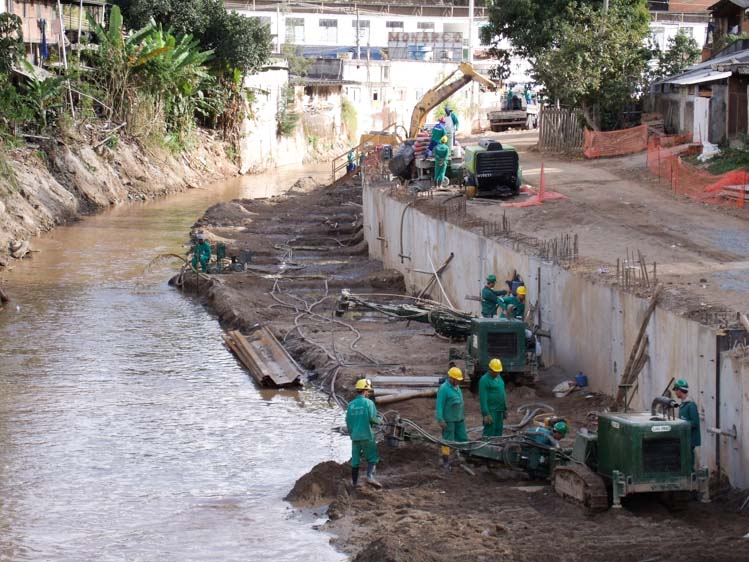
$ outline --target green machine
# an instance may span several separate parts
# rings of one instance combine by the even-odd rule
[[[504,379],[521,385],[532,385],[538,373],[538,359],[536,351],[535,337],[523,321],[512,319],[490,318],[471,318],[470,323],[470,330],[467,335],[465,352],[455,349],[450,349],[450,360],[465,359],[465,372],[470,376],[472,389],[477,385],[480,378],[488,369],[489,361],[493,358],[499,358],[502,362]]]
[[[674,507],[678,507],[687,500],[692,491],[698,492],[704,502],[708,499],[708,469],[693,469],[693,461],[690,443],[690,424],[673,416],[674,403],[659,396],[654,403],[666,404],[667,414],[657,414],[654,407],[649,413],[602,413],[598,415],[598,431],[594,433],[578,433],[572,455],[572,459],[584,465],[598,476],[610,490],[614,507],[621,507],[621,499],[632,494],[651,492],[667,492],[667,500]],[[562,470],[554,474],[555,488],[569,491],[576,486]]]
[[[522,184],[522,172],[517,151],[513,146],[507,144],[503,145],[495,139],[482,139],[478,144],[465,147],[464,162],[464,182],[466,186],[476,186],[476,197],[506,197],[518,195]]]

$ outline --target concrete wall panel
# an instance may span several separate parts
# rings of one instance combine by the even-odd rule
[[[551,341],[544,340],[544,362],[561,366],[572,375],[581,370],[587,375],[593,390],[615,394],[649,301],[568,271],[558,266],[515,251],[499,242],[425,214],[412,205],[405,212],[403,224],[403,253],[412,258],[400,260],[400,219],[406,203],[390,196],[388,190],[365,186],[363,192],[365,234],[372,257],[383,261],[385,266],[403,272],[409,290],[418,291],[428,282],[430,275],[413,270],[431,271],[427,250],[437,268],[452,251],[456,256],[442,276],[442,282],[449,299],[457,308],[478,314],[481,305],[465,296],[478,295],[487,274],[495,273],[500,280],[509,278],[515,269],[525,278],[530,303],[539,303],[542,327],[551,331]],[[688,379],[703,422],[702,444],[697,456],[701,465],[715,468],[715,436],[706,432],[706,427],[714,425],[716,410],[716,332],[711,328],[657,307],[647,329],[649,360],[639,378],[639,386],[632,402],[635,409],[649,409],[653,397],[661,394],[672,377]],[[722,426],[749,429],[749,408],[742,408],[749,398],[749,367],[745,357],[743,363],[733,360],[723,365],[724,380]],[[726,446],[720,454],[735,486],[749,486],[749,436],[740,429],[735,451]],[[434,300],[446,301],[436,287],[431,293]],[[377,240],[379,222],[383,232],[386,242]]]

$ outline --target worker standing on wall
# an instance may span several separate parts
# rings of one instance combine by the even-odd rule
[[[495,316],[497,308],[499,304],[499,297],[507,295],[507,290],[495,290],[494,288],[496,284],[496,276],[493,274],[487,275],[486,284],[481,293],[481,316],[484,318],[491,318]]]
[[[463,379],[462,371],[457,367],[451,367],[448,371],[447,379],[439,388],[436,400],[436,418],[442,430],[442,439],[447,442],[466,442],[468,439],[464,416],[464,407],[463,396],[459,384]],[[450,447],[443,444],[441,448],[442,460],[442,468],[450,471]]]
[[[498,299],[498,304],[502,309],[503,311],[501,315],[502,318],[524,320],[525,312],[525,301],[527,293],[527,289],[523,284],[516,289],[516,295],[509,295],[503,296]],[[510,307],[512,307],[512,311],[510,313]]]
[[[431,134],[431,139],[426,153],[427,157],[431,156],[434,149],[440,143],[442,138],[445,134],[445,124],[446,120],[443,116],[439,121],[433,128]]]
[[[361,379],[356,382],[355,388],[358,396],[348,404],[346,415],[346,423],[352,443],[352,456],[351,460],[352,478],[352,483],[355,488],[358,484],[359,470],[362,454],[367,459],[367,482],[377,488],[382,488],[381,484],[375,479],[376,466],[379,460],[378,452],[372,425],[380,422],[374,403],[368,396],[372,389],[371,382],[367,379]]]
[[[501,360],[497,358],[493,358],[489,363],[489,370],[481,377],[478,387],[481,412],[483,419],[483,431],[482,435],[485,437],[496,437],[503,435],[503,423],[506,413],[506,395],[504,382],[500,374],[503,369]]]
[[[204,233],[200,232],[196,236],[196,242],[193,248],[193,255],[191,264],[193,269],[197,270],[199,263],[202,273],[207,272],[208,266],[211,256],[211,245],[206,241]]]
[[[689,388],[688,383],[683,379],[678,379],[674,384],[673,389],[677,397],[681,403],[679,407],[679,418],[688,422],[691,427],[691,441],[690,439],[692,457],[691,462],[692,469],[695,465],[695,448],[701,446],[700,422],[698,409],[696,403],[688,396]]]
[[[448,106],[445,107],[446,119],[445,127],[448,134],[448,136],[451,141],[452,146],[456,146],[457,143],[456,138],[457,132],[459,128],[459,120],[456,113]]]
[[[450,160],[450,149],[448,145],[448,136],[443,136],[440,141],[440,144],[435,147],[434,152],[435,163],[434,164],[434,185],[440,188],[443,184],[448,164]]]

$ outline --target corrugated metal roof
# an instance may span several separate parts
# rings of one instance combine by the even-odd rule
[[[664,81],[667,83],[677,85],[691,85],[719,80],[727,78],[731,76],[732,72],[728,71],[722,72],[711,70],[704,70],[696,72],[690,73],[687,76],[683,75],[680,77]]]

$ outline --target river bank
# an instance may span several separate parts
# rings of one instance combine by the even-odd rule
[[[378,478],[384,485],[382,492],[363,487],[354,493],[348,484],[348,463],[323,462],[301,477],[287,498],[297,505],[325,510],[329,519],[321,528],[336,534],[335,545],[359,562],[402,562],[499,560],[528,561],[546,560],[615,561],[643,560],[657,555],[657,560],[744,560],[747,554],[746,517],[735,513],[744,496],[719,488],[711,505],[691,503],[686,512],[672,513],[651,498],[636,497],[622,510],[589,516],[580,507],[558,498],[544,481],[529,481],[522,473],[473,467],[473,474],[458,468],[449,473],[441,472],[436,447],[414,444],[389,450],[382,444]],[[310,375],[310,383],[328,394],[332,403],[353,397],[353,381],[365,375],[444,375],[451,343],[437,336],[429,325],[399,321],[368,311],[335,316],[336,300],[342,289],[373,298],[375,293],[406,297],[403,277],[367,257],[367,246],[361,236],[361,188],[353,183],[331,189],[300,180],[286,195],[258,200],[243,199],[214,206],[196,223],[212,243],[225,242],[229,255],[249,250],[254,257],[247,272],[211,276],[211,282],[201,282],[201,296],[226,327],[249,329],[258,322],[269,327]],[[588,412],[608,408],[609,398],[600,394],[553,397],[551,387],[566,374],[553,370],[544,372],[537,388],[509,388],[509,424],[520,421],[517,406],[541,400],[569,419],[574,430],[585,426]],[[421,398],[388,407],[434,434],[440,432],[434,416],[434,400]],[[481,426],[478,400],[465,390],[467,427]],[[196,290],[193,276],[184,276],[185,289]]]
[[[22,244],[28,249],[32,238],[55,227],[127,201],[151,199],[192,188],[223,178],[238,174],[238,167],[227,154],[226,144],[215,135],[203,130],[197,130],[194,144],[179,155],[157,147],[146,148],[137,142],[120,139],[111,147],[106,144],[91,145],[81,136],[69,135],[64,139],[41,139],[16,148],[2,150],[3,172],[0,176],[0,270],[12,263],[11,250]]]

